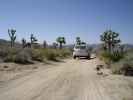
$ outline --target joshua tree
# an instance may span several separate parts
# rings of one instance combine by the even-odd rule
[[[44,39],[43,44],[43,48],[46,48],[47,47],[47,43]]]
[[[58,45],[56,42],[53,42],[53,48],[55,48],[56,49]]]
[[[60,50],[62,48],[62,44],[66,44],[65,37],[59,37],[56,39],[57,43],[59,43]]]
[[[116,46],[121,42],[120,39],[118,39],[119,34],[115,32],[112,31],[112,30],[108,30],[104,32],[100,37],[101,37],[101,41],[102,41],[104,45],[104,49],[109,51],[109,53],[112,53],[113,50],[115,46]]]
[[[76,44],[79,45],[81,44],[81,40],[80,37],[76,37]]]
[[[32,45],[33,44],[37,42],[37,40],[36,38],[32,33],[30,37],[31,43],[31,47]]]
[[[22,47],[25,48],[27,44],[25,39],[23,37],[22,42]]]
[[[16,38],[16,33],[15,35],[16,31],[17,30],[12,29],[8,29],[8,33],[11,40],[11,47],[14,47],[14,45]]]
[[[27,42],[25,47],[31,48],[31,43],[29,42]]]

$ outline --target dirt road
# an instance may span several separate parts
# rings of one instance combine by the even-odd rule
[[[95,70],[94,69],[98,63],[98,59],[86,60],[76,60],[68,59],[70,60],[65,60],[65,61],[55,65],[48,65],[52,67],[50,67],[46,69],[39,69],[38,71],[28,75],[12,81],[6,84],[4,87],[0,88],[0,100],[133,100],[133,92],[129,84],[129,82],[133,82],[131,78],[124,78],[120,76],[114,76],[110,75],[105,77],[97,75]]]

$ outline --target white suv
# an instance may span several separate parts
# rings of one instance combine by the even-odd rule
[[[88,50],[86,45],[75,45],[74,48],[73,54],[73,58],[76,59],[76,57],[85,57],[89,59],[90,59],[90,54]]]

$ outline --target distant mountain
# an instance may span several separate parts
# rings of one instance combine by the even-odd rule
[[[0,39],[0,46],[9,46],[10,44],[10,42],[6,40],[2,39]]]
[[[74,44],[69,44],[67,45],[63,46],[69,48],[73,49],[74,48]]]
[[[10,41],[4,39],[0,39],[0,47],[9,47],[10,45]],[[21,44],[17,42],[15,44],[16,47],[21,47]]]
[[[133,49],[133,44],[124,44],[124,47],[127,49]]]

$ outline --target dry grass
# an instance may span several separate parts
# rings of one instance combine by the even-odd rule
[[[33,63],[33,61],[37,61],[44,62],[46,60],[50,60],[55,61],[59,58],[63,58],[67,57],[71,55],[71,51],[70,50],[66,48],[62,49],[58,49],[46,48],[40,48],[36,49],[26,48],[25,49],[21,48],[9,48],[5,47],[7,48],[0,48],[0,59],[4,62],[13,62],[17,63],[26,64]]]
[[[111,69],[114,74],[132,74],[133,72],[131,73],[132,72],[128,73],[127,71],[130,67],[131,71],[133,68],[133,50],[129,51],[128,51],[126,55],[123,59],[116,63],[113,63]]]

